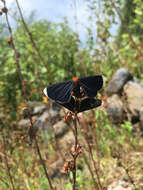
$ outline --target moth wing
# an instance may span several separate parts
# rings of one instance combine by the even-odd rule
[[[100,99],[88,98],[87,98],[83,100],[79,103],[79,106],[77,110],[78,113],[81,112],[89,110],[97,107],[101,105],[101,103],[102,103]],[[66,103],[60,104],[61,105],[73,112],[75,111],[75,101],[73,97],[72,96],[70,102]]]
[[[52,85],[44,89],[44,94],[50,98],[58,103],[64,103],[69,102],[71,98],[72,86],[72,81],[66,81],[68,82],[64,82]]]
[[[99,99],[89,98],[87,98],[81,101],[83,102],[80,103],[80,107],[79,112],[81,112],[95,108],[101,105],[102,101]]]
[[[73,112],[74,112],[74,109],[75,101],[73,97],[72,96],[69,102],[60,104],[61,105],[68,109],[69,110]]]
[[[86,93],[88,97],[95,97],[97,95],[97,91],[101,89],[103,85],[103,79],[101,75],[96,75],[98,76],[93,76],[82,78],[80,78],[78,79]]]

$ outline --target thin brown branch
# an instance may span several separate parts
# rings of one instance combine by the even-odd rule
[[[100,177],[98,171],[98,167],[97,169],[96,163],[94,159],[92,149],[90,144],[88,140],[88,137],[85,133],[86,139],[86,140],[88,147],[91,158],[92,162],[93,163],[95,172],[97,177],[99,188],[100,190],[104,189],[102,187],[102,185],[100,181]]]
[[[72,169],[73,177],[73,185],[72,189],[75,190],[76,190],[76,166],[77,152],[76,154],[77,151],[78,141],[77,126],[77,116],[75,113],[75,118],[73,119],[74,129],[75,142],[74,149],[75,154],[71,154],[73,155],[73,171]]]
[[[95,179],[94,174],[91,167],[85,154],[86,153],[83,153],[83,157],[86,164],[91,175],[93,183],[94,183],[94,189],[96,190],[98,186],[98,185]]]
[[[5,12],[6,20],[8,28],[10,35],[10,46],[11,44],[14,51],[15,59],[15,63],[17,67],[19,75],[22,85],[24,93],[24,95],[27,102],[28,100],[28,99],[26,91],[26,87],[25,82],[22,75],[20,68],[19,59],[19,54],[16,49],[15,44],[13,40],[13,36],[12,29],[10,25],[7,12],[9,10],[6,8],[6,4],[5,1],[3,1],[4,7],[5,8],[8,10]]]
[[[11,185],[13,190],[15,190],[14,181],[13,183],[13,178],[10,171],[10,167],[8,163],[7,152],[6,154],[5,148],[6,146],[4,134],[3,136],[2,134],[3,138],[3,152],[5,159],[5,163],[7,170],[8,175],[10,180]]]
[[[8,183],[4,181],[4,180],[0,175],[0,181],[6,185],[8,187],[9,187]]]
[[[32,117],[31,116],[29,117],[31,125],[32,137],[34,138],[36,149],[38,153],[40,160],[41,164],[43,167],[45,174],[46,178],[48,179],[49,185],[51,189],[52,190],[54,190],[54,188],[51,182],[51,180],[48,174],[45,163],[42,157],[40,149],[37,141],[35,129],[33,125]]]
[[[9,166],[7,153],[5,149],[7,147],[4,132],[3,134],[3,130],[1,131],[3,142],[3,153],[5,161],[5,163],[7,171],[10,181],[12,188],[12,190],[15,190],[14,181],[10,171],[10,166]],[[0,124],[3,125],[3,122],[0,118]]]
[[[28,104],[28,97],[26,91],[27,90],[26,87],[25,81],[24,81],[20,66],[19,61],[19,55],[15,46],[15,43],[14,43],[12,30],[10,25],[7,12],[8,12],[8,8],[7,10],[5,1],[3,1],[4,7],[6,11],[4,12],[6,16],[6,20],[8,27],[9,32],[11,37],[10,37],[11,39],[10,44],[11,44],[14,51],[16,61],[15,63],[17,67],[17,68],[20,78],[24,92],[24,96],[26,101],[27,106]],[[39,156],[41,164],[42,165],[46,176],[51,190],[54,190],[54,188],[52,184],[46,168],[46,166],[42,158],[40,150],[36,137],[35,128],[34,129],[32,118],[30,112],[28,112],[31,125],[29,129],[32,133],[32,137],[34,138],[35,143],[37,152]]]
[[[143,53],[138,46],[134,40],[131,33],[130,32],[127,25],[122,17],[122,15],[120,13],[113,0],[111,0],[112,7],[114,8],[118,15],[121,21],[121,22],[123,25],[128,34],[131,41],[134,46],[137,50],[139,54],[143,56]]]
[[[97,178],[98,183],[95,181],[94,183],[98,185],[94,188],[97,188],[99,190],[103,190],[103,189],[100,179],[98,168],[96,163],[94,159],[92,148],[90,144],[89,139],[86,128],[87,128],[87,125],[86,120],[83,116],[82,121],[82,132],[88,148],[89,154],[91,158],[92,163],[94,167],[94,168]],[[79,126],[81,124],[80,120],[79,122]]]
[[[39,49],[34,40],[32,34],[29,29],[24,19],[20,6],[18,0],[16,0],[16,2],[19,12],[21,19],[21,20],[28,35],[31,42],[32,46],[36,51],[40,59],[47,70],[47,72],[49,75],[50,77],[50,72],[48,70],[47,65],[39,50]],[[51,80],[52,83],[52,78],[50,78]]]
[[[135,187],[133,188],[136,188],[136,185],[133,179],[129,173],[129,169],[123,164],[120,158],[120,156],[117,157],[119,166],[123,168],[125,171],[131,184]]]

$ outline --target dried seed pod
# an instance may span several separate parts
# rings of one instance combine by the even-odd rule
[[[71,158],[70,160],[66,161],[61,172],[67,174],[71,171],[73,170],[74,166],[74,162]]]
[[[71,154],[74,156],[78,156],[81,152],[82,154],[83,150],[81,146],[81,145],[78,144],[75,150],[75,145],[73,145],[71,149]]]
[[[67,112],[66,116],[64,118],[65,123],[66,122],[71,121],[72,117],[72,113],[71,112]]]
[[[7,13],[8,11],[7,7],[4,7],[0,10],[4,13]]]
[[[12,41],[13,40],[11,36],[10,36],[7,41],[8,44],[11,45]]]

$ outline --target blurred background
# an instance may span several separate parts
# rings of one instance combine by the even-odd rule
[[[9,189],[13,186],[11,182],[9,172],[11,173],[13,179],[14,189],[43,190],[48,188],[48,184],[45,177],[34,148],[34,144],[30,142],[28,131],[30,124],[28,117],[25,113],[28,108],[33,121],[42,155],[46,164],[50,166],[48,170],[53,181],[53,183],[58,184],[58,189],[72,189],[71,180],[72,176],[62,175],[61,170],[65,161],[69,155],[67,150],[74,140],[71,128],[72,123],[65,123],[63,120],[66,110],[55,104],[45,97],[42,90],[49,85],[71,79],[75,76],[80,77],[95,75],[102,75],[104,80],[104,84],[97,97],[103,100],[102,106],[98,109],[79,114],[81,124],[79,127],[79,139],[85,150],[78,163],[77,183],[79,189],[96,189],[94,185],[94,180],[99,182],[95,173],[95,169],[88,152],[86,143],[90,142],[93,150],[93,157],[98,166],[102,188],[110,189],[114,189],[118,186],[124,187],[126,183],[129,189],[142,189],[142,170],[143,162],[142,155],[143,107],[143,21],[143,0],[55,0],[51,1],[41,0],[42,1],[34,0],[0,0],[0,126],[1,133],[0,140],[1,144],[0,155],[0,190]],[[88,137],[82,134],[83,120],[87,124],[84,127]]]

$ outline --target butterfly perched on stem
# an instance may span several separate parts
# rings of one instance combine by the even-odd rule
[[[65,107],[71,111],[75,113],[83,112],[84,111],[95,108],[101,105],[101,100],[97,99],[94,99],[94,98],[97,94],[98,91],[102,88],[103,84],[103,80],[102,76],[98,75],[96,76],[92,76],[81,78],[73,77],[73,79],[71,80],[59,83],[49,86],[48,87],[44,89],[44,94],[59,104]]]

